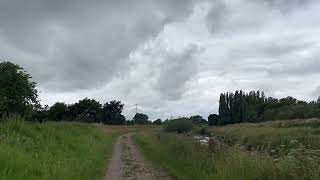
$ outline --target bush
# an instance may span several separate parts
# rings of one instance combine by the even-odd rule
[[[146,114],[140,113],[136,113],[133,119],[134,123],[138,125],[145,125],[149,124],[148,120],[149,118]]]
[[[208,124],[209,126],[218,125],[219,124],[220,116],[216,114],[210,114],[208,118]]]
[[[152,122],[154,123],[151,124],[158,125],[162,125],[162,120],[160,119],[158,119]]]
[[[164,125],[164,129],[168,132],[169,132],[186,133],[192,130],[192,121],[190,119],[186,118],[181,118],[177,119],[171,120],[169,122]]]
[[[204,136],[206,135],[210,135],[210,133],[207,127],[202,127],[200,130],[200,134]]]

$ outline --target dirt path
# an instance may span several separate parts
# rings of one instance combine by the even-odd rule
[[[152,168],[150,164],[146,163],[146,162],[140,153],[137,148],[133,143],[131,138],[132,134],[127,134],[118,138],[114,148],[113,156],[110,162],[107,173],[105,179],[108,180],[149,180],[156,179],[171,180],[170,176],[166,175],[163,171]]]

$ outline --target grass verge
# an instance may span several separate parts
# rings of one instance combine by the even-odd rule
[[[255,179],[282,179],[286,179],[290,180],[295,179],[319,179],[320,175],[319,168],[315,161],[310,162],[308,159],[303,160],[287,156],[280,157],[276,160],[267,154],[256,152],[247,151],[238,147],[217,143],[214,149],[209,149],[208,146],[198,146],[187,136],[180,136],[173,134],[158,132],[145,131],[134,136],[134,141],[139,147],[142,152],[151,162],[164,168],[174,177],[177,179],[189,180],[194,179],[215,179],[219,180],[228,179],[236,179],[240,180]]]
[[[100,125],[93,125],[77,123],[63,122],[58,123],[50,122],[41,124],[25,122],[18,119],[11,119],[0,124],[0,179],[12,180],[23,179],[33,179],[31,180],[44,179],[75,179],[79,180],[92,179],[100,179],[105,175],[106,159],[111,158],[113,144],[117,136],[117,131],[112,130],[104,132],[102,128],[96,127]]]

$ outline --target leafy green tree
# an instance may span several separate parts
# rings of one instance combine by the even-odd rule
[[[113,101],[108,102],[105,104],[104,104],[102,112],[103,116],[102,122],[103,122],[106,124],[121,125],[125,125],[125,117],[121,114],[124,106],[125,105],[120,102],[122,101],[117,101],[113,100]]]
[[[148,120],[149,118],[146,114],[140,113],[136,113],[133,119],[134,123],[138,125],[144,125],[148,124]]]
[[[65,103],[61,102],[58,102],[56,103],[52,106],[50,107],[49,112],[49,119],[52,120],[58,121],[67,120],[68,114],[68,107]]]
[[[102,110],[102,105],[97,101],[93,99],[90,99],[86,98],[84,99],[79,101],[79,102],[69,106],[69,117],[70,115],[72,119],[77,119],[81,121],[92,122],[99,122],[100,120],[98,116],[99,116],[99,114]]]
[[[29,74],[22,68],[18,65],[6,61],[0,63],[0,117],[4,117],[11,113],[17,113],[23,116],[25,116],[28,109],[32,109],[38,104],[39,104],[38,100],[38,96],[35,82],[31,81],[31,75]]]

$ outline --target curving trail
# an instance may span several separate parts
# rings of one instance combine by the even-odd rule
[[[152,166],[146,162],[141,154],[133,143],[131,138],[132,134],[131,133],[119,137],[114,147],[113,157],[112,158],[109,165],[105,179],[108,180],[148,180],[157,179],[170,180],[173,179],[161,170],[156,169],[152,168]]]

